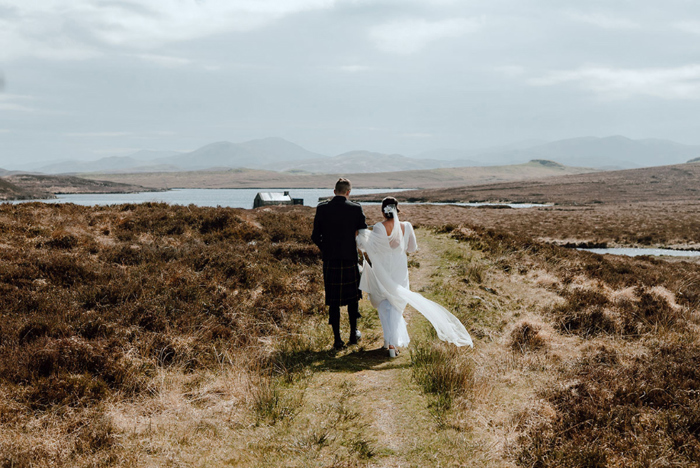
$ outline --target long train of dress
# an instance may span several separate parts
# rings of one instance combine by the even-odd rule
[[[372,230],[361,230],[356,238],[359,250],[366,252],[371,262],[364,262],[360,285],[360,289],[369,293],[372,304],[378,308],[384,308],[383,301],[387,301],[393,308],[402,313],[408,303],[433,325],[439,339],[461,346],[473,346],[471,338],[465,327],[455,316],[442,306],[409,289],[407,257],[405,253],[417,250],[413,229],[409,222],[399,223],[397,215],[393,230],[388,236],[382,223],[377,223]],[[390,321],[391,330],[385,330],[385,337],[397,336],[399,343],[390,343],[402,346],[408,345],[408,335],[405,329],[405,322],[402,317]],[[400,226],[404,226],[405,235]]]

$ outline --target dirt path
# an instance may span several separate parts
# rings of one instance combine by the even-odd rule
[[[424,447],[425,431],[431,431],[435,421],[429,410],[429,400],[412,380],[409,351],[404,348],[396,358],[389,358],[387,350],[382,348],[383,340],[376,311],[368,303],[363,306],[365,317],[363,321],[366,327],[360,346],[352,347],[336,356],[334,362],[326,361],[315,369],[306,389],[305,398],[307,402],[326,400],[330,394],[340,395],[348,388],[352,389],[347,404],[354,411],[358,413],[356,420],[362,431],[362,435],[371,448],[371,455],[363,466],[390,467],[420,466],[426,451],[430,452],[429,448]],[[419,290],[428,284],[430,272],[435,268],[435,254],[427,246],[411,257],[420,264],[420,268],[411,268],[411,285],[414,290]],[[408,323],[410,333],[420,324],[415,324],[417,313],[409,307],[404,315]]]
[[[525,277],[512,275],[495,266],[493,258],[450,237],[427,230],[417,229],[420,251],[410,258],[411,289],[436,300],[462,317],[475,339],[476,349],[444,345],[430,334],[430,324],[417,312],[409,308],[405,312],[412,349],[438,353],[455,366],[465,366],[473,370],[470,389],[456,397],[452,409],[441,407],[440,397],[426,392],[415,381],[410,352],[406,348],[393,360],[382,347],[383,338],[377,313],[366,300],[361,303],[361,344],[336,353],[329,351],[330,334],[316,342],[311,350],[303,351],[307,357],[306,372],[281,388],[279,401],[275,402],[278,414],[289,414],[276,423],[257,427],[244,437],[247,450],[253,448],[254,466],[353,467],[393,467],[456,466],[514,467],[512,449],[520,432],[520,424],[537,402],[536,391],[547,374],[549,366],[539,354],[516,356],[511,352],[508,340],[513,327],[542,307],[548,293]],[[445,375],[452,379],[461,372],[456,367]],[[325,324],[317,327],[325,332]]]

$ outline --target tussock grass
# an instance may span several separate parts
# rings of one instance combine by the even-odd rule
[[[519,323],[510,335],[510,348],[514,351],[522,353],[546,349],[547,345],[547,341],[543,334],[540,326],[536,324],[526,321]]]
[[[456,353],[455,349],[441,342],[421,342],[411,347],[410,353],[413,377],[426,393],[434,394],[435,398],[434,406],[438,416],[443,417],[445,412],[451,408],[455,398],[468,396],[474,384],[474,363],[467,357]]]
[[[253,407],[256,417],[256,424],[263,424],[273,425],[283,421],[290,421],[295,417],[303,403],[303,394],[291,396],[283,392],[282,387],[279,380],[262,377],[250,387],[250,391],[252,399]]]

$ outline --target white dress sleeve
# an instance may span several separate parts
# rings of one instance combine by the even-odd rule
[[[406,253],[415,253],[418,249],[417,242],[414,230],[410,222],[404,222],[405,230],[404,234],[406,241]]]

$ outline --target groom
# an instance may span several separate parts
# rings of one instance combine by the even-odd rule
[[[329,308],[329,324],[333,327],[335,349],[342,349],[345,345],[340,336],[340,307],[347,305],[350,324],[350,344],[357,344],[361,335],[357,328],[357,320],[360,316],[358,302],[362,295],[359,289],[360,276],[358,268],[358,253],[355,239],[358,230],[367,228],[363,211],[359,204],[348,201],[352,185],[348,179],[340,178],[336,183],[334,192],[335,196],[330,201],[321,203],[317,207],[312,235],[312,239],[322,252],[325,293],[326,297],[325,301]]]

